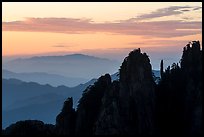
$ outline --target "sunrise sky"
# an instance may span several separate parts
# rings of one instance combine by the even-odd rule
[[[2,2],[2,41],[2,56],[22,56],[45,55],[61,55],[75,53],[79,53],[108,58],[121,61],[130,51],[136,48],[141,48],[142,52],[145,52],[149,55],[154,68],[158,68],[160,60],[163,59],[170,62],[178,61],[181,55],[183,47],[190,41],[194,40],[198,40],[202,43],[202,2],[186,3],[180,2],[171,3],[163,2],[156,2],[152,3],[148,2],[142,3],[137,2],[105,3],[98,2],[93,3],[89,2],[83,3],[84,2],[50,3],[40,3]]]

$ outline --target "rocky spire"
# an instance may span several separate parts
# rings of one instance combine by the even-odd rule
[[[140,49],[133,50],[135,51],[130,52],[129,56],[125,58],[120,69],[120,77],[119,82],[117,81],[113,82],[110,87],[109,91],[105,92],[104,97],[101,99],[103,100],[98,119],[95,124],[95,133],[93,134],[102,135],[152,135],[154,131],[153,127],[154,125],[154,84],[150,62],[150,61],[146,53],[141,53]]]
[[[105,75],[100,77],[97,82],[95,82],[93,86],[90,87],[85,90],[82,97],[79,102],[79,104],[77,110],[76,129],[76,135],[93,135],[94,133],[94,125],[97,120],[102,104],[102,97],[103,97],[105,92],[109,92],[109,88],[111,84],[111,78],[109,74],[105,74]]]
[[[124,128],[124,132],[128,134],[141,135],[149,135],[153,134],[154,130],[153,128],[154,126],[154,101],[155,97],[154,92],[154,83],[152,75],[152,70],[151,66],[150,61],[146,53],[141,53],[140,49],[136,49],[129,53],[129,55],[124,61],[122,64],[120,71],[120,85],[119,98],[121,109],[120,113],[122,118],[124,119],[124,125],[126,125],[126,128]]]
[[[163,68],[164,70],[163,65],[163,60],[161,60],[160,67],[160,73],[161,79],[162,79],[164,71]]]
[[[73,108],[73,101],[72,97],[69,97],[64,103],[64,105],[61,112],[56,118],[56,130],[57,134],[62,135],[74,135],[75,129],[75,124],[76,120],[75,122],[76,117],[75,110]]]

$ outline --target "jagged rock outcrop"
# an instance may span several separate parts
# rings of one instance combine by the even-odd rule
[[[199,41],[193,41],[185,46],[183,52],[181,62],[181,66],[175,63],[172,64],[171,69],[170,66],[165,70],[156,91],[157,95],[157,109],[156,107],[158,125],[160,130],[160,134],[165,135],[168,133],[168,135],[196,136],[202,134],[202,52],[200,49],[200,45]]]
[[[154,131],[154,88],[154,81],[152,75],[151,65],[148,57],[145,53],[141,54],[140,49],[138,49],[131,52],[127,58],[125,58],[120,70],[120,78],[119,82],[116,81],[112,83],[109,91],[104,94],[102,106],[100,110],[100,114],[95,126],[95,134],[100,135],[143,135],[153,135]]]
[[[94,130],[94,134],[97,135],[120,135],[122,134],[122,130],[121,123],[122,123],[119,111],[120,107],[119,109],[119,82],[114,80],[110,87],[109,91],[104,93],[104,95],[102,99],[102,104],[101,106],[99,115],[96,122],[95,121]]]
[[[94,125],[98,118],[100,110],[102,103],[102,97],[103,97],[105,92],[109,92],[109,90],[111,83],[111,78],[109,74],[105,74],[107,75],[102,76],[95,82],[93,86],[90,87],[85,90],[82,97],[79,102],[79,104],[77,110],[76,129],[76,135],[93,135]]]
[[[123,127],[125,134],[138,135],[152,135],[154,131],[154,102],[155,97],[154,92],[154,86],[155,84],[152,75],[152,70],[151,66],[150,61],[146,53],[141,53],[140,49],[137,49],[131,52],[130,52],[128,57],[126,58],[122,64],[120,71],[120,88],[119,95],[120,107],[121,105],[120,111],[122,119],[124,119]]]
[[[184,130],[184,132],[188,135],[201,135],[202,133],[202,52],[200,48],[200,42],[198,41],[192,41],[191,43],[187,44],[187,45],[184,49],[181,61],[181,69],[184,80],[185,85],[184,90],[185,90],[184,101],[184,110],[183,115],[185,123]]]
[[[74,135],[75,133],[75,129],[76,117],[76,113],[74,109],[73,108],[73,101],[72,97],[70,98],[68,98],[64,103],[64,105],[61,112],[56,118],[56,133],[59,135]]]

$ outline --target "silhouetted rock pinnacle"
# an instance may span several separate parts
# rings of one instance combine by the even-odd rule
[[[96,122],[99,115],[100,110],[102,103],[102,97],[103,97],[105,92],[109,92],[109,88],[111,84],[111,78],[109,74],[107,74],[105,75],[100,77],[97,82],[95,82],[93,86],[90,87],[85,90],[82,97],[79,102],[79,104],[77,110],[76,129],[76,135],[93,135],[93,129],[95,122]]]
[[[128,57],[124,61],[120,70],[120,80],[112,82],[109,75],[102,76],[95,85],[87,90],[81,99],[77,113],[77,118],[76,133],[79,133],[83,135],[121,135],[152,135],[154,131],[154,84],[150,62],[148,56],[144,53],[140,53],[140,49],[131,52]],[[88,105],[87,102],[92,102]]]
[[[56,118],[56,130],[57,134],[62,135],[74,135],[75,129],[76,117],[75,110],[73,108],[73,101],[72,97],[70,98],[68,98],[64,103],[64,105],[61,112]]]
[[[139,135],[149,135],[153,134],[154,130],[154,98],[155,100],[154,91],[154,83],[155,85],[152,75],[152,70],[151,66],[150,61],[146,53],[141,53],[140,49],[137,49],[131,52],[130,52],[128,57],[124,59],[120,71],[120,82],[119,99],[120,103],[121,111],[120,111],[122,119],[124,119],[124,134]]]
[[[156,94],[157,92],[157,120],[160,130],[160,134],[165,135],[168,133],[168,135],[197,136],[202,134],[202,75],[202,52],[200,49],[200,45],[199,41],[193,41],[188,44],[184,47],[183,52],[182,58],[179,67],[178,63],[173,63],[170,69],[170,66],[166,69],[160,82],[157,87]]]

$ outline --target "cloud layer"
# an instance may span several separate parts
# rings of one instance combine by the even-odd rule
[[[17,31],[40,32],[46,32],[61,33],[74,34],[78,33],[82,34],[87,33],[106,32],[114,34],[135,35],[155,37],[171,37],[184,36],[198,34],[202,33],[202,22],[198,21],[186,22],[179,20],[158,21],[142,22],[137,20],[156,18],[166,16],[181,14],[190,10],[199,10],[201,7],[194,7],[194,8],[186,6],[171,6],[171,7],[160,9],[156,11],[149,14],[142,15],[137,18],[133,18],[117,22],[113,22],[97,23],[94,22],[90,19],[86,19],[64,18],[28,18],[22,21],[3,22],[2,27],[3,31]]]
[[[186,12],[198,10],[202,8],[203,7],[199,7],[183,6],[169,6],[171,7],[163,8],[159,9],[153,12],[148,14],[144,14],[136,18],[137,20],[148,19],[156,18],[161,17],[169,16],[173,15],[177,15],[182,14]]]

